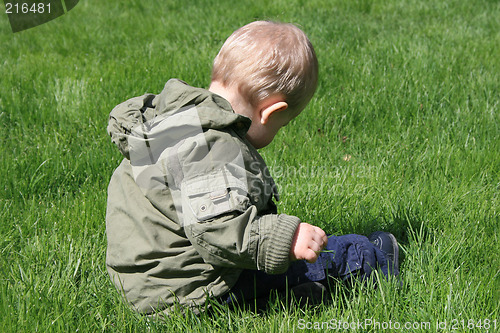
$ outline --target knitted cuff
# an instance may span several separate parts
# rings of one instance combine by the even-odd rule
[[[284,214],[281,214],[277,216],[275,214],[273,219],[264,216],[261,222],[260,235],[260,241],[259,262],[264,271],[269,274],[277,274],[284,273],[287,269],[290,263],[289,254],[295,232],[301,220],[297,217]]]

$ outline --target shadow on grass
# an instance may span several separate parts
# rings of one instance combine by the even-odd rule
[[[380,284],[385,288],[395,288],[395,290],[402,290],[402,285],[400,279],[393,277],[387,278],[380,272],[375,272],[372,279],[362,280],[354,278],[347,281],[342,280],[331,276],[323,282],[325,286],[324,292],[320,296],[313,291],[311,296],[308,296],[303,292],[299,294],[289,290],[281,291],[272,291],[269,296],[256,299],[244,303],[222,304],[212,300],[208,301],[209,305],[201,315],[210,318],[237,314],[242,316],[251,314],[253,316],[274,316],[284,312],[289,314],[304,313],[304,312],[313,313],[326,311],[332,307],[340,307],[346,309],[362,295],[366,296],[376,292]]]

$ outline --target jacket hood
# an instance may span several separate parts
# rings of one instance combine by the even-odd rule
[[[130,148],[139,136],[142,141],[146,141],[167,139],[170,132],[184,132],[186,136],[192,128],[202,128],[199,130],[215,129],[219,130],[229,128],[233,129],[243,138],[250,127],[251,120],[243,115],[236,114],[231,107],[230,103],[222,97],[204,89],[191,87],[184,82],[176,79],[171,79],[165,85],[163,90],[159,95],[147,94],[132,98],[116,106],[110,114],[107,130],[112,140],[126,158],[130,160]],[[148,136],[144,133],[155,133],[156,137]],[[152,131],[150,130],[156,126],[161,130]],[[161,127],[156,125],[162,123]]]

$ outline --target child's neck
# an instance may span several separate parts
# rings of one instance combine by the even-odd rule
[[[252,108],[242,97],[239,93],[238,89],[230,88],[226,87],[220,83],[216,81],[212,81],[209,88],[209,91],[218,95],[226,99],[231,105],[234,111],[239,114],[243,115],[252,119],[253,113]]]

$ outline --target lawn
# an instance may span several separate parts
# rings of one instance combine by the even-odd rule
[[[0,332],[189,332],[392,331],[484,332],[500,330],[500,2],[492,0],[328,0],[254,1],[246,3],[226,0],[180,1],[109,1],[81,0],[73,10],[49,23],[13,34],[6,14],[0,13]],[[216,307],[214,315],[175,314],[161,320],[150,320],[131,311],[112,286],[105,268],[105,215],[108,180],[122,158],[106,134],[107,118],[111,108],[128,98],[148,93],[159,93],[167,79],[177,77],[197,87],[209,86],[211,62],[225,39],[236,28],[259,18],[297,23],[309,36],[320,61],[319,90],[306,110],[279,133],[271,145],[261,150],[281,191],[279,210],[337,234],[391,231],[402,243],[401,286],[393,281],[380,281],[378,287],[334,285],[334,303],[304,309],[271,298],[269,311],[262,313]]]

